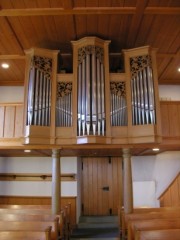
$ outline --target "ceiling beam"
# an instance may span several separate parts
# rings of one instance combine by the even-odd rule
[[[147,7],[145,10],[144,14],[151,14],[151,15],[153,14],[162,15],[160,14],[165,15],[179,15],[180,13],[180,7]]]
[[[27,57],[24,55],[18,55],[12,54],[9,54],[5,55],[0,55],[0,60],[7,60],[11,59],[12,60],[20,59],[24,59]]]
[[[180,80],[178,79],[159,79],[158,82],[159,85],[180,85]]]
[[[11,81],[6,81],[0,80],[0,86],[24,86],[24,81],[15,80]]]
[[[70,9],[58,8],[35,8],[15,9],[1,9],[0,12],[0,16],[6,17],[21,16],[43,16],[68,15],[101,15],[106,14],[104,15],[113,14],[119,14],[123,15],[125,14],[129,14],[131,15],[136,13],[136,7],[77,7],[75,8]],[[175,15],[179,15],[180,13],[180,8],[178,7],[146,7],[143,14],[150,14]]]

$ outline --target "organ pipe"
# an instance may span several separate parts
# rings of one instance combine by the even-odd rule
[[[57,91],[56,110],[56,126],[59,127],[68,127],[72,126],[72,83],[70,82],[58,82],[57,85]]]
[[[27,110],[27,125],[49,126],[50,124],[51,99],[51,78],[52,64],[52,60],[49,58],[34,56],[32,60],[29,77],[28,95]]]
[[[155,101],[153,81],[152,72],[152,68],[151,57],[148,55],[143,55],[145,56],[140,56],[132,58],[130,58],[131,76],[131,87],[132,109],[132,121],[133,125],[155,124],[156,122],[155,109]]]
[[[104,93],[105,89],[104,78],[103,49],[99,47],[90,45],[79,49],[78,54],[78,61],[79,59],[78,66],[78,136],[93,135],[105,135],[105,102]]]
[[[111,114],[110,112],[111,118],[111,126],[127,126],[127,108],[126,95],[125,86],[125,82],[110,82],[111,100]]]

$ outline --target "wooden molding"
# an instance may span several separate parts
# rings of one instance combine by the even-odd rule
[[[31,173],[0,173],[0,181],[52,181],[52,175],[48,173],[35,173],[37,174]],[[68,173],[66,174],[61,174],[61,178],[60,181],[76,181],[76,174],[72,173]]]
[[[105,15],[114,14],[129,14],[131,15],[136,13],[136,7],[78,7],[70,9],[58,8],[36,8],[16,9],[1,9],[0,14],[0,16],[50,16],[57,15],[87,15],[94,14],[92,15],[107,14]],[[146,7],[144,12],[143,14],[153,14],[172,15],[179,15],[180,13],[180,8],[176,7]]]

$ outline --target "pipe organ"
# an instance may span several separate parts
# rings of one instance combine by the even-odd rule
[[[86,144],[90,143],[99,144],[118,144],[151,143],[160,142],[160,124],[157,77],[155,51],[148,46],[133,49],[123,50],[124,62],[124,72],[120,73],[109,73],[109,47],[110,41],[105,41],[95,37],[86,37],[77,41],[72,41],[73,53],[73,73],[69,74],[57,74],[57,61],[58,51],[53,51],[45,49],[33,49],[26,51],[27,59],[25,93],[25,121],[24,144],[55,144],[60,145],[67,144]]]

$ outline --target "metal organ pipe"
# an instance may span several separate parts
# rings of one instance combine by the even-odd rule
[[[56,111],[56,127],[68,127],[72,126],[72,83],[70,82],[58,82],[57,85],[57,92]]]
[[[50,119],[51,97],[51,74],[52,60],[48,58],[38,57],[40,56],[35,56],[32,60],[32,65],[30,70],[29,81],[28,93],[27,114],[27,125],[31,125],[48,126],[50,125]],[[44,68],[45,63],[49,66],[49,71],[45,72]]]
[[[50,95],[51,87],[51,83],[50,79],[47,79],[43,72],[35,68],[31,70],[31,76],[29,80],[28,99],[28,108],[27,125],[50,126],[50,109],[51,103],[50,104],[51,93]]]
[[[102,61],[103,57],[103,49],[99,47],[93,46],[87,46],[79,49],[79,54],[78,77],[78,136],[91,135],[104,135],[105,131],[105,118],[104,93],[105,89],[104,80],[104,65]]]
[[[156,123],[155,116],[155,108],[154,97],[155,99],[154,93],[153,78],[152,73],[151,60],[150,56],[146,55],[145,56],[141,56],[132,58],[130,59],[131,71],[132,78],[131,79],[131,87],[132,109],[132,119],[133,125],[155,124]]]
[[[114,126],[126,126],[127,124],[127,106],[126,97],[125,82],[110,82],[111,98],[111,125]]]

